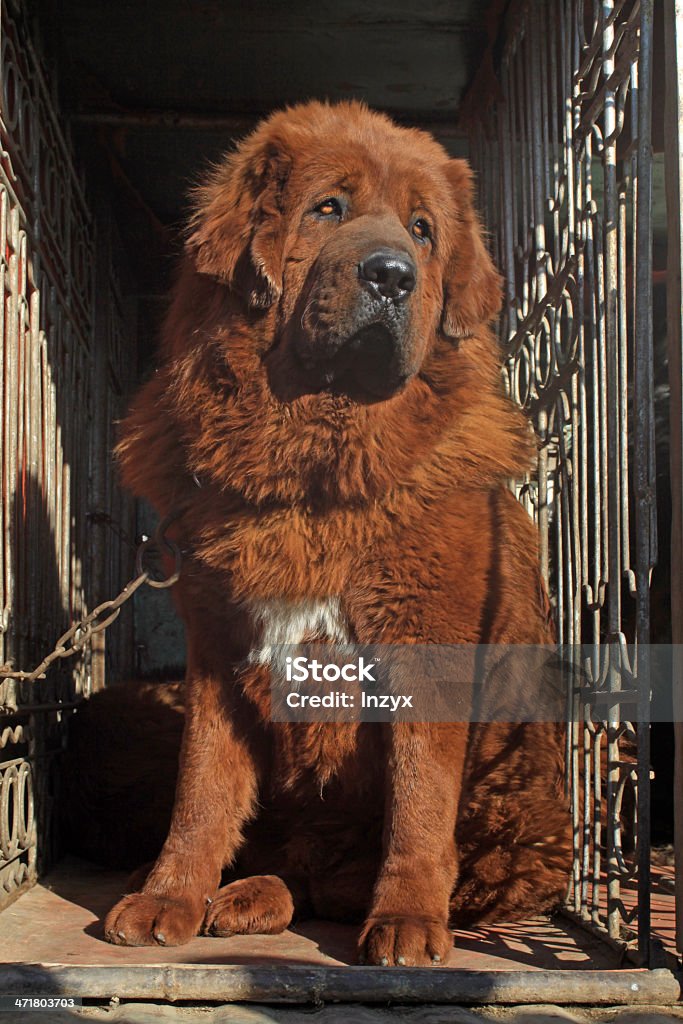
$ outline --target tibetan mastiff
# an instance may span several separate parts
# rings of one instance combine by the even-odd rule
[[[535,724],[273,722],[267,650],[306,639],[361,644],[545,644],[553,640],[533,525],[506,485],[533,461],[534,439],[523,416],[502,393],[499,354],[490,325],[501,304],[501,283],[483,242],[469,168],[421,130],[404,128],[361,104],[310,102],[270,116],[214,170],[196,194],[184,256],[163,331],[158,370],[138,395],[122,428],[118,454],[126,487],[175,519],[171,534],[186,554],[175,598],[188,635],[184,728],[175,801],[168,838],[139,891],[126,894],[105,919],[106,938],[121,945],[185,943],[197,934],[278,933],[295,914],[361,922],[359,958],[374,965],[430,965],[444,961],[452,944],[451,924],[517,917],[550,908],[564,894],[570,859],[569,820],[561,789],[562,744],[559,726]]]

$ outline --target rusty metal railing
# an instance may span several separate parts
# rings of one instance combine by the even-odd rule
[[[650,76],[653,0],[521,0],[509,6],[496,82],[476,82],[470,99],[473,161],[479,173],[482,202],[496,257],[505,274],[506,300],[501,335],[506,355],[505,372],[511,395],[532,414],[541,444],[537,476],[526,481],[519,494],[540,527],[542,567],[555,603],[560,643],[591,651],[581,668],[611,696],[604,721],[575,692],[571,697],[567,746],[567,788],[571,799],[574,831],[574,868],[566,906],[577,919],[613,943],[635,947],[644,963],[650,956],[649,849],[649,726],[621,720],[619,690],[625,675],[640,692],[639,718],[646,723],[649,694],[645,657],[650,636],[649,575],[657,557],[654,497],[654,426],[652,374]],[[627,909],[624,887],[637,887],[637,906]]]
[[[88,516],[95,509],[113,511],[106,489],[110,424],[123,410],[122,366],[129,359],[121,316],[111,307],[108,332],[95,334],[95,276],[98,263],[93,225],[64,132],[23,17],[23,6],[3,2],[0,7],[0,438],[0,664],[12,663],[18,668],[38,662],[72,620],[85,616],[103,590],[118,588],[122,575],[118,561],[119,541],[108,540],[111,557],[94,567],[91,558],[96,526]],[[32,683],[13,678],[0,682],[0,907],[17,896],[52,859],[58,842],[58,755],[63,746],[66,711],[101,680],[96,679],[90,649],[83,658]],[[121,522],[131,517],[128,505],[113,510]],[[131,662],[122,650],[121,672]]]

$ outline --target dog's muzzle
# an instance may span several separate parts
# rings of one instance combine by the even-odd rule
[[[387,248],[379,248],[359,262],[357,271],[360,288],[352,310],[339,325],[339,332],[326,332],[323,337],[300,336],[296,343],[297,354],[311,384],[320,389],[328,388],[337,392],[380,399],[389,397],[401,389],[414,370],[410,363],[409,339],[411,315],[409,299],[417,283],[417,271],[412,258],[405,253]]]

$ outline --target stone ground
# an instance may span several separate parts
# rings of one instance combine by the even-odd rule
[[[288,1008],[237,1004],[214,1007],[183,1007],[146,1003],[130,1003],[104,1007],[90,1006],[78,1010],[46,1013],[10,1011],[0,1014],[0,1024],[62,1024],[75,1024],[79,1021],[101,1022],[105,1024],[669,1024],[683,1021],[683,1007],[662,1007],[568,1008],[546,1005],[507,1007],[477,1007],[437,1006],[380,1008],[356,1005]]]

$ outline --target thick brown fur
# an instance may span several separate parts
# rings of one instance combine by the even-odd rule
[[[548,643],[551,637],[532,524],[504,484],[529,466],[534,440],[522,415],[501,393],[499,357],[490,325],[500,306],[500,281],[486,250],[472,202],[472,173],[423,132],[401,128],[358,103],[309,103],[274,115],[227,157],[198,192],[184,260],[166,322],[157,372],[137,398],[122,430],[118,453],[125,485],[164,513],[181,511],[173,532],[187,554],[176,595],[187,630],[186,718],[176,799],[168,840],[140,892],[126,895],[107,917],[105,934],[120,944],[185,942],[203,928],[220,933],[285,927],[292,907],[324,917],[364,920],[359,954],[372,963],[438,964],[450,948],[449,920],[509,918],[548,909],[562,895],[569,863],[568,819],[560,791],[560,732],[550,725],[392,724],[279,724],[271,722],[268,667],[238,668],[260,641],[257,608],[265,602],[339,601],[352,639],[362,643]],[[354,361],[352,384],[342,373],[326,387],[309,376],[334,363],[374,299],[359,284],[361,262],[378,246],[404,254],[415,270],[413,292],[390,310],[391,357],[396,377],[386,391],[370,352],[366,382]],[[218,890],[225,865],[248,877],[238,890]],[[326,196],[338,196],[341,215],[330,217]]]

